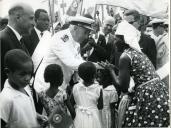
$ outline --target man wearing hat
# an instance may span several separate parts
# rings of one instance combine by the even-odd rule
[[[165,21],[161,19],[153,19],[149,24],[153,25],[152,26],[153,32],[152,30],[151,36],[155,41],[155,43],[157,51],[156,67],[156,69],[157,69],[161,68],[169,59],[169,48],[168,39],[168,35],[165,31],[164,23]]]
[[[168,21],[167,19],[164,23],[165,32],[169,33],[168,32],[168,24],[169,26]]]
[[[156,43],[157,41],[164,32],[164,20],[158,19],[154,18],[156,19],[154,19],[148,23],[150,24],[148,25],[152,25],[152,30],[153,32],[152,31],[151,36],[155,41]]]
[[[41,64],[37,72],[35,79],[35,89],[39,92],[48,88],[49,86],[48,84],[44,82],[44,80],[43,76],[45,67],[50,64],[59,64],[62,68],[64,74],[64,78],[63,89],[65,89],[67,85],[68,85],[72,75],[77,69],[80,64],[84,62],[80,54],[80,43],[87,38],[88,38],[90,31],[92,30],[91,25],[94,21],[94,20],[81,16],[76,16],[74,17],[70,17],[69,20],[70,25],[68,29],[60,31],[60,32],[54,34],[49,43],[50,43],[47,54],[45,55]]]
[[[142,52],[147,55],[147,56],[151,61],[155,68],[156,66],[156,59],[157,53],[155,43],[153,39],[149,36],[144,33],[141,32],[141,34],[139,42],[140,47]],[[125,20],[129,23],[133,25],[137,30],[140,30],[141,25],[140,22],[140,15],[138,11],[134,10],[126,10],[124,13],[124,20]]]

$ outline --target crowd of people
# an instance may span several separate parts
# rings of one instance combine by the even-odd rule
[[[1,126],[4,128],[111,128],[134,127],[170,127],[169,96],[169,75],[167,71],[162,71],[169,62],[168,22],[162,19],[152,19],[147,25],[143,32],[140,15],[136,10],[125,10],[122,18],[116,18],[114,15],[110,16],[106,16],[103,22],[93,18],[89,13],[82,16],[73,16],[68,18],[65,23],[56,22],[53,27],[56,30],[53,36],[50,27],[50,20],[47,11],[43,9],[37,9],[35,12],[29,5],[22,3],[17,3],[10,8],[8,12],[8,19],[0,19],[1,27],[0,33],[1,53],[1,81],[0,104],[0,110]],[[164,76],[161,72],[165,72]]]

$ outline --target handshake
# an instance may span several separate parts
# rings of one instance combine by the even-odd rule
[[[92,49],[92,48],[97,46],[96,42],[95,41],[92,37],[90,37],[85,45],[82,49],[84,50],[82,51],[88,51]]]
[[[88,40],[87,44],[91,45],[93,47],[97,46],[97,45],[95,41],[91,36]]]
[[[114,70],[118,71],[119,70],[118,67],[117,67],[114,65],[110,63],[106,60],[105,62],[101,61],[102,62],[97,62],[97,63],[100,67],[104,69],[108,69],[110,72],[110,70]]]

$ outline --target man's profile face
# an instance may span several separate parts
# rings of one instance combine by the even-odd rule
[[[151,33],[152,33],[152,27],[146,27],[145,33],[148,35]]]
[[[91,30],[88,29],[83,27],[79,26],[77,30],[77,36],[79,41],[77,42],[81,42],[80,43],[84,41],[84,40],[88,38],[91,31]]]
[[[101,29],[103,29],[103,33],[106,35],[112,32],[112,29],[114,25],[115,24],[113,20],[109,19],[105,20],[103,24],[103,28]]]
[[[139,29],[140,25],[140,20],[138,21],[135,20],[133,15],[127,15],[129,16],[124,15],[124,19],[129,23],[133,25],[136,29]]]
[[[104,33],[106,35],[112,32],[112,30],[113,26],[107,23],[105,23],[103,27]]]
[[[19,26],[23,34],[28,34],[31,28],[33,28],[34,24],[35,24],[34,19],[34,14],[33,10],[27,10],[23,11],[23,12],[20,18],[21,18],[20,23],[19,21]]]
[[[162,23],[161,25],[160,25],[157,27],[159,35],[162,35],[164,32],[165,31],[164,26]]]
[[[36,21],[36,26],[40,31],[44,31],[48,29],[49,25],[49,19],[48,14],[44,12],[40,12],[39,17]]]

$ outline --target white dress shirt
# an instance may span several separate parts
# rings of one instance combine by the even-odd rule
[[[33,99],[30,92],[26,86],[25,90],[28,95],[25,94],[15,89],[9,84],[8,79],[7,79],[5,83],[4,87],[1,93],[0,94],[0,118],[7,122],[10,128],[29,128],[38,127],[37,116],[35,108]]]
[[[41,34],[42,32],[35,27],[34,28],[39,38],[39,41],[41,39],[42,35]],[[44,32],[43,31],[43,33],[44,33]]]

